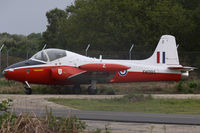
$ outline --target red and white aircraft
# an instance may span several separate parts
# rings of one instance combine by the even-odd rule
[[[74,89],[76,88],[80,88],[80,84],[92,84],[87,88],[90,90],[96,89],[96,83],[114,83],[135,82],[158,81],[179,81],[183,77],[189,76],[189,71],[196,69],[192,67],[183,67],[179,62],[175,37],[170,35],[163,35],[160,40],[153,55],[150,58],[142,60],[120,60],[102,59],[100,55],[99,59],[87,57],[82,55],[77,54],[72,52],[59,49],[45,49],[39,52],[34,55],[28,60],[14,64],[6,68],[3,72],[6,79],[18,81],[23,83],[27,86],[25,88],[27,95],[32,93],[29,83],[41,84],[58,85],[74,85]]]

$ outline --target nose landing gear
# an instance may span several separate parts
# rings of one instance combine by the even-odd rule
[[[27,95],[31,95],[32,94],[32,90],[28,82],[26,81],[25,80],[25,85],[27,85],[23,88],[25,88],[25,92]]]
[[[23,87],[25,88],[25,92],[27,95],[31,95],[32,93],[32,89],[27,87]]]

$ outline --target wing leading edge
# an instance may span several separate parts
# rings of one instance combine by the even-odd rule
[[[130,67],[124,65],[116,64],[107,64],[103,63],[99,64],[91,63],[93,64],[85,64],[78,67],[81,70],[85,71],[85,72],[74,75],[72,75],[69,77],[67,78],[74,82],[83,83],[91,83],[92,80],[96,80],[99,83],[109,83],[111,81],[115,74],[117,72],[129,69]]]

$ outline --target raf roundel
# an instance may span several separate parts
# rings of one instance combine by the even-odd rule
[[[127,74],[127,70],[123,70],[125,71],[120,71],[119,74],[121,76],[125,76]]]

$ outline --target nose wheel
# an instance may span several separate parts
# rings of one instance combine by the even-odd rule
[[[25,88],[25,92],[27,95],[31,95],[32,93],[32,89],[28,87],[23,87]]]
[[[25,80],[25,85],[27,85],[23,88],[25,88],[25,92],[27,95],[31,95],[32,94],[32,90],[28,82],[26,81]]]

